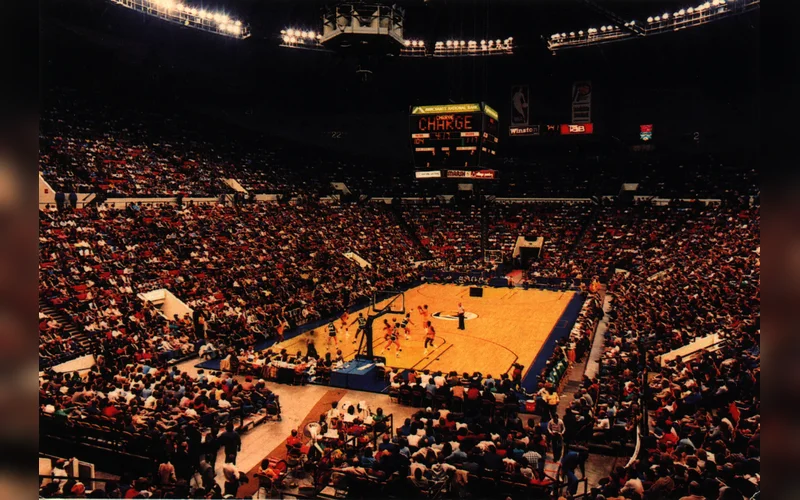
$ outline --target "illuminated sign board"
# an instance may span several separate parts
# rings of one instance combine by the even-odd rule
[[[462,113],[481,112],[481,105],[477,103],[471,103],[469,104],[453,104],[441,105],[419,106],[413,106],[411,115],[439,114],[454,113]]]
[[[538,136],[540,133],[539,125],[521,126],[515,126],[509,127],[509,135],[513,137],[516,136]]]
[[[653,124],[641,124],[640,127],[640,139],[643,141],[648,141],[652,139],[653,135]]]
[[[497,171],[493,170],[476,170],[472,171],[464,170],[446,170],[446,178],[480,179],[495,179],[497,176]]]
[[[441,178],[442,176],[442,172],[438,170],[434,171],[419,171],[415,172],[415,177],[418,178]]]
[[[561,124],[561,135],[576,135],[593,134],[593,123],[584,123],[582,124]]]

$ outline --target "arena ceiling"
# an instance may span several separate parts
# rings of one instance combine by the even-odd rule
[[[369,62],[375,74],[370,84],[364,85],[355,74],[358,60],[278,47],[278,34],[281,28],[318,22],[322,2],[282,0],[216,0],[212,3],[250,22],[253,36],[245,41],[234,40],[181,28],[102,1],[58,0],[42,3],[41,36],[43,105],[47,106],[52,89],[72,88],[120,105],[130,104],[179,106],[192,110],[236,117],[272,131],[289,122],[299,134],[305,129],[334,130],[338,127],[373,128],[385,116],[393,116],[397,122],[412,104],[485,100],[504,112],[512,84],[529,83],[540,121],[564,122],[573,80],[592,79],[597,96],[597,115],[608,131],[616,122],[657,121],[662,113],[674,115],[676,108],[685,108],[685,121],[717,121],[725,126],[752,127],[757,114],[759,16],[757,12],[684,32],[639,40],[551,54],[542,38],[554,32],[583,29],[611,22],[582,0],[539,1],[535,0],[413,0],[396,2],[406,8],[406,36],[429,39],[472,39],[513,37],[519,48],[512,57],[436,60],[380,59]],[[622,17],[644,18],[656,12],[692,5],[683,1],[596,1]]]

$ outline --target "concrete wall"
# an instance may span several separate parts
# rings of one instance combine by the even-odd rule
[[[38,198],[39,204],[43,206],[47,204],[55,205],[55,192],[49,184],[43,177],[40,173],[39,175],[38,188]]]
[[[95,365],[95,357],[92,355],[85,355],[52,367],[54,372],[61,373],[72,372],[76,371],[87,370]]]
[[[226,179],[222,179],[224,183],[233,189],[238,192],[247,193],[247,192],[236,179],[232,178],[228,178]]]
[[[531,241],[527,240],[524,236],[518,236],[512,253],[512,257],[514,258],[518,257],[521,251],[520,249],[524,247],[529,248],[540,248],[540,252],[543,246],[544,238],[540,236],[536,238],[536,240]]]
[[[371,268],[371,264],[367,261],[358,255],[352,252],[346,252],[342,254],[347,258],[357,263],[362,268]]]
[[[171,320],[176,313],[180,318],[186,313],[192,314],[193,310],[168,290],[166,289],[159,289],[140,294],[139,297],[154,304],[161,307],[162,315]]]
[[[691,343],[664,354],[662,355],[660,360],[661,366],[665,366],[670,361],[674,359],[678,356],[687,356],[702,349],[706,349],[722,340],[718,334],[714,334],[698,339]]]

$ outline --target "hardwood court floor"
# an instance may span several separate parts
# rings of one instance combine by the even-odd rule
[[[387,365],[392,367],[464,372],[478,371],[496,376],[509,371],[515,362],[521,363],[526,372],[575,293],[485,287],[482,298],[469,297],[469,287],[455,285],[425,284],[405,292],[405,306],[414,323],[410,340],[400,339],[402,350],[397,358],[396,347],[382,354],[385,343],[381,325],[384,319],[399,321],[403,316],[387,314],[375,321],[373,342],[375,354],[386,356]],[[313,338],[318,352],[324,355],[328,338],[326,325],[284,342],[276,348],[287,348],[289,352],[301,351],[306,353],[306,339]],[[417,305],[427,304],[436,333],[435,349],[424,355],[424,334]],[[339,330],[339,347],[347,360],[354,358],[357,345],[352,344],[355,326],[350,327],[347,335],[341,331],[341,320],[334,322]],[[464,332],[457,329],[458,321],[433,317],[435,312],[455,316],[459,302],[463,303],[466,312],[477,314],[476,318],[467,320]],[[357,312],[350,315],[349,323],[357,317]],[[370,310],[366,308],[361,311],[366,315]],[[331,354],[336,352],[331,344]]]

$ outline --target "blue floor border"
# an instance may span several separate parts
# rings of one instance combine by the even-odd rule
[[[522,381],[522,387],[529,393],[536,390],[538,378],[554,351],[557,341],[569,335],[579,315],[585,299],[580,293],[577,293],[571,298],[569,303],[551,331],[547,339],[538,353],[526,375]]]

